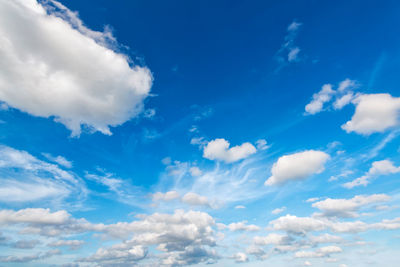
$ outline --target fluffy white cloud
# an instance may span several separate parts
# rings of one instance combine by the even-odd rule
[[[241,263],[248,262],[249,259],[248,258],[246,254],[242,252],[239,252],[235,254],[231,257],[235,260],[236,263]]]
[[[305,234],[311,231],[320,231],[326,229],[327,225],[324,220],[308,217],[299,217],[288,214],[270,222],[274,230],[280,230],[295,234]]]
[[[252,224],[248,225],[247,222],[248,221],[241,221],[243,222],[232,223],[228,225],[229,230],[234,231],[259,231],[260,229],[261,228],[257,226]]]
[[[217,160],[224,161],[230,163],[246,158],[256,152],[256,148],[251,144],[247,142],[241,145],[235,146],[230,148],[230,143],[226,140],[222,138],[218,138],[207,143],[207,144],[204,148],[203,153],[203,157],[212,160]]]
[[[279,158],[277,162],[274,163],[271,172],[273,175],[266,180],[265,185],[272,185],[281,184],[288,181],[304,179],[311,175],[320,173],[324,170],[324,166],[326,162],[330,157],[327,153],[321,151],[311,150],[305,151],[283,156]]]
[[[253,240],[254,244],[262,246],[274,244],[272,245],[283,245],[287,244],[293,239],[286,235],[277,234],[275,233],[271,233],[266,236],[255,236]]]
[[[369,184],[371,179],[375,176],[382,175],[386,175],[398,173],[400,172],[400,167],[398,167],[394,166],[393,162],[389,160],[380,160],[382,161],[377,161],[373,162],[371,167],[368,172],[364,175],[350,182],[345,183],[344,182],[343,187],[350,189],[353,188],[357,186],[365,186]]]
[[[176,191],[169,191],[165,193],[157,192],[152,195],[152,200],[155,201],[170,201],[176,199],[180,197],[179,193]]]
[[[400,98],[393,97],[389,94],[363,94],[356,97],[353,102],[356,106],[355,112],[350,121],[346,122],[342,127],[346,132],[355,132],[359,134],[368,135],[377,132],[383,132],[388,129],[396,126],[400,123],[398,119],[400,110]]]
[[[208,197],[198,195],[198,194],[191,192],[187,193],[182,197],[182,202],[189,205],[202,206],[210,206],[210,204],[207,198]]]
[[[324,103],[325,103],[331,100],[332,96],[335,92],[336,91],[332,90],[332,85],[330,84],[325,84],[324,86],[323,84],[321,91],[313,95],[312,101],[304,107],[307,114],[315,114],[321,111],[323,108]]]
[[[152,76],[148,68],[133,65],[126,55],[116,52],[117,43],[109,32],[97,32],[86,28],[76,14],[57,2],[53,1],[45,1],[42,5],[34,0],[28,1],[19,0],[13,1],[1,0],[0,5],[0,54],[2,59],[0,63],[0,100],[5,102],[9,106],[39,117],[52,118],[62,123],[76,135],[80,134],[82,125],[89,127],[93,131],[99,131],[105,134],[111,134],[109,127],[120,125],[139,114],[142,109],[144,99],[149,93],[152,83]]]
[[[354,197],[350,199],[333,199],[329,198],[312,204],[312,208],[313,207],[317,208],[323,212],[323,216],[348,217],[352,218],[360,216],[357,213],[358,210],[372,203],[376,203],[389,201],[391,199],[388,195],[382,194],[374,194],[367,196],[363,195],[359,195]]]

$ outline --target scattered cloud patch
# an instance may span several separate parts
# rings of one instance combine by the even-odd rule
[[[361,94],[354,99],[353,102],[355,104],[356,108],[355,112],[350,121],[347,122],[341,126],[347,133],[354,132],[364,135],[369,135],[376,132],[383,132],[388,129],[398,126],[399,122],[400,102],[400,98],[391,96],[390,94]]]
[[[367,173],[361,177],[358,178],[350,182],[345,183],[344,182],[343,187],[350,189],[359,186],[367,186],[370,182],[370,180],[377,176],[382,175],[386,175],[398,173],[400,172],[400,167],[398,167],[394,166],[393,162],[389,160],[380,160],[382,161],[377,161],[373,162],[371,167]]]
[[[278,159],[273,165],[271,172],[273,175],[266,180],[265,185],[275,185],[282,184],[289,181],[300,180],[304,179],[314,174],[320,173],[324,170],[324,166],[326,162],[330,157],[327,153],[321,151],[311,150],[305,151],[283,156]]]
[[[237,146],[231,147],[229,142],[225,139],[219,138],[208,142],[203,151],[203,157],[212,160],[225,161],[223,162],[230,163],[235,162],[248,157],[256,152],[256,148],[251,144],[247,142]]]

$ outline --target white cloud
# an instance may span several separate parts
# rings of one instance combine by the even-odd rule
[[[292,62],[297,60],[298,59],[298,55],[300,52],[300,48],[298,47],[294,47],[289,49],[288,58],[288,62]]]
[[[25,151],[15,149],[4,145],[0,145],[0,171],[1,169],[0,181],[2,185],[0,189],[0,201],[5,202],[22,202],[42,200],[46,198],[48,199],[61,200],[68,197],[73,193],[75,194],[74,198],[77,200],[86,195],[86,188],[82,181],[73,173],[62,169],[57,165],[42,161]]]
[[[340,83],[338,89],[339,92],[343,92],[348,90],[351,89],[352,89],[358,86],[358,85],[357,81],[353,80],[351,80],[347,78],[348,79],[346,79],[341,82]]]
[[[236,263],[241,263],[248,262],[249,259],[248,258],[246,254],[242,252],[239,252],[235,254],[231,257],[235,260]]]
[[[388,195],[382,194],[374,194],[367,196],[363,195],[359,195],[354,197],[350,199],[333,199],[329,198],[312,204],[312,206],[322,211],[324,216],[331,216],[349,218],[353,218],[359,216],[357,212],[360,209],[372,203],[376,203],[389,201],[391,199]]]
[[[53,242],[52,242],[47,245],[50,247],[62,247],[66,246],[73,250],[77,249],[82,246],[85,242],[82,240],[58,240]]]
[[[235,206],[235,209],[243,209],[247,208],[243,205],[239,205]]]
[[[294,21],[287,27],[287,33],[284,39],[284,42],[279,50],[276,55],[276,60],[278,61],[279,65],[278,70],[288,64],[294,62],[299,61],[299,54],[301,50],[298,46],[295,45],[295,40],[297,36],[299,30],[302,25],[303,24],[298,22]]]
[[[273,175],[266,180],[265,185],[272,185],[281,184],[293,180],[299,180],[304,179],[311,175],[321,173],[324,169],[324,165],[326,161],[331,157],[324,152],[320,151],[312,150],[305,151],[283,156],[278,159],[273,165],[271,172]]]
[[[302,264],[305,266],[312,266],[312,264],[308,261],[306,261]]]
[[[400,110],[400,98],[393,97],[389,94],[363,94],[356,97],[353,101],[356,106],[355,112],[350,121],[347,122],[341,126],[347,133],[354,132],[364,135],[369,135],[376,132],[383,132],[388,129],[397,126],[399,123],[398,117]]]
[[[152,200],[155,201],[169,201],[177,199],[180,197],[179,193],[176,191],[169,191],[165,193],[157,192],[153,194],[152,195]]]
[[[187,193],[182,197],[182,202],[189,205],[200,206],[210,206],[210,204],[207,198],[208,197],[198,195],[198,194],[191,192]]]
[[[258,150],[265,150],[269,148],[268,144],[267,146],[267,141],[264,139],[260,139],[256,141],[256,146]]]
[[[257,226],[252,224],[250,225],[247,224],[247,221],[241,221],[243,222],[232,223],[228,225],[228,229],[231,231],[259,231],[260,229],[261,228]]]
[[[312,244],[333,243],[341,243],[345,240],[342,237],[329,234],[325,233],[317,236],[310,236],[309,239]]]
[[[230,143],[224,139],[220,138],[208,142],[204,149],[203,153],[203,157],[212,160],[217,160],[224,161],[228,163],[231,163],[248,157],[256,152],[256,148],[251,144],[247,142],[240,145],[229,148],[230,147]]]
[[[48,153],[42,153],[48,160],[56,163],[64,167],[68,168],[72,168],[72,162],[66,159],[65,157],[61,156],[57,156],[55,157]]]
[[[339,98],[337,98],[333,104],[334,108],[337,109],[341,109],[348,104],[353,100],[355,96],[353,96],[355,95],[351,92],[344,95]]]
[[[253,239],[254,244],[262,246],[269,245],[283,245],[287,244],[292,240],[289,236],[285,235],[278,234],[274,233],[272,233],[265,236],[255,236]]]
[[[202,175],[202,171],[196,166],[194,166],[189,169],[191,175],[194,177]]]
[[[308,203],[317,201],[321,198],[317,197],[313,197],[315,198],[310,198],[305,201],[308,202]]]
[[[350,189],[353,188],[357,186],[365,186],[369,184],[371,179],[375,176],[381,175],[385,175],[399,173],[400,171],[400,167],[398,167],[394,166],[392,161],[388,160],[380,160],[382,161],[377,161],[373,162],[371,167],[367,173],[361,177],[358,178],[350,182],[345,183],[344,182],[343,187]]]
[[[281,213],[286,210],[286,207],[280,207],[282,208],[277,208],[271,211],[271,213],[275,215]]]
[[[322,111],[324,103],[329,102],[335,93],[334,89],[333,91],[332,89],[332,85],[330,84],[325,84],[324,86],[323,84],[321,91],[313,95],[312,101],[304,107],[307,114],[315,114],[321,111]]]
[[[0,63],[0,100],[5,102],[9,106],[39,117],[52,118],[66,126],[75,136],[80,134],[82,126],[87,126],[93,131],[98,131],[107,134],[111,134],[109,127],[120,125],[141,113],[144,98],[148,96],[152,83],[152,76],[148,68],[133,65],[126,55],[117,52],[112,48],[118,45],[110,32],[96,32],[86,28],[76,14],[55,1],[46,1],[43,5],[33,1],[0,1],[0,53],[2,59]]]
[[[320,231],[326,229],[327,225],[325,221],[319,219],[307,217],[299,217],[288,214],[270,222],[274,230],[280,230],[295,234],[305,234],[311,231]]]
[[[295,257],[298,258],[314,258],[329,257],[330,255],[331,254],[336,253],[340,253],[343,251],[340,247],[334,246],[328,246],[324,247],[321,247],[314,251],[299,251],[295,253]]]

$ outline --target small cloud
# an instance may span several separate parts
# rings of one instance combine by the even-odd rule
[[[194,177],[202,175],[202,171],[196,166],[194,166],[189,169],[191,175]]]
[[[229,142],[222,138],[219,138],[208,142],[203,151],[203,157],[212,160],[224,161],[227,163],[231,163],[248,157],[256,152],[256,148],[251,144],[247,142],[237,146],[231,147]]]
[[[269,148],[270,146],[267,145],[267,141],[264,139],[260,139],[256,141],[256,146],[258,150],[265,150]]]
[[[280,207],[282,208],[277,208],[271,211],[271,213],[275,215],[281,213],[286,210],[286,207]]]

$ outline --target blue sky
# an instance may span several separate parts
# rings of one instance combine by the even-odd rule
[[[0,266],[203,266],[211,264],[215,266],[396,266],[400,247],[400,194],[398,177],[400,173],[400,105],[399,76],[400,60],[399,3],[395,1],[277,1],[73,1],[0,0]]]

